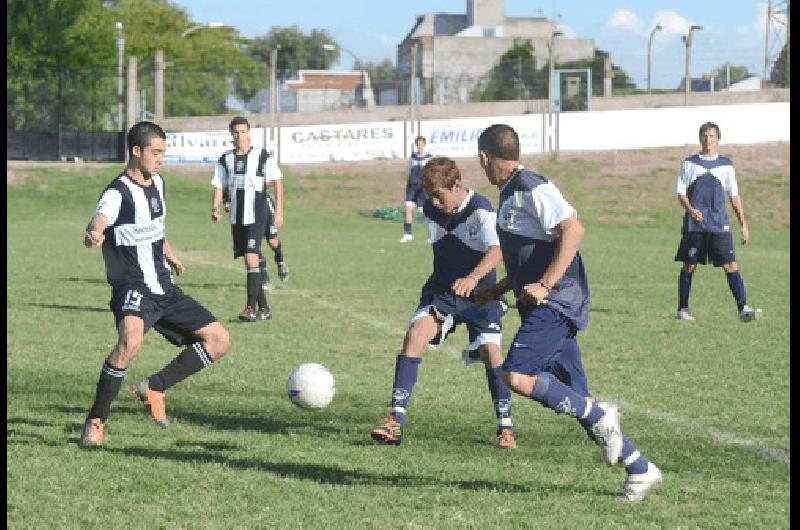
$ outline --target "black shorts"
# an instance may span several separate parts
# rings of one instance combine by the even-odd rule
[[[427,194],[425,192],[421,182],[416,182],[408,181],[406,188],[406,204],[416,204],[417,207],[421,207],[427,198]]]
[[[275,209],[275,205],[273,200],[271,196],[267,194],[267,218],[265,234],[264,234],[267,239],[272,239],[278,237],[278,229],[274,223]]]
[[[184,346],[198,341],[193,333],[217,320],[213,314],[191,297],[187,295],[176,285],[171,290],[163,295],[149,293],[146,289],[126,288],[112,289],[112,297],[109,305],[114,315],[117,329],[123,317],[131,315],[141,318],[144,322],[144,332],[147,333],[151,327],[161,334],[166,339],[176,346]]]
[[[260,253],[261,243],[265,233],[265,223],[253,223],[255,224],[243,225],[232,224],[231,226],[233,251],[234,259],[243,256],[247,253],[252,253],[256,254]]]
[[[674,259],[681,262],[704,265],[710,260],[715,267],[719,267],[724,264],[734,262],[735,258],[733,238],[730,232],[713,233],[709,232],[688,232],[683,235]]]

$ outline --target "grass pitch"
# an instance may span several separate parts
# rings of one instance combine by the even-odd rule
[[[679,239],[680,211],[671,192],[673,174],[603,175],[597,164],[573,160],[541,161],[541,172],[554,178],[578,211],[587,231],[582,249],[594,298],[589,328],[579,336],[593,393],[623,404],[623,430],[665,472],[665,483],[640,505],[616,501],[625,471],[604,466],[598,450],[574,421],[514,395],[512,408],[520,448],[504,453],[492,448],[495,423],[482,367],[463,368],[459,352],[467,336],[462,328],[440,350],[426,352],[410,406],[402,447],[373,446],[367,431],[386,412],[396,354],[432,261],[420,223],[413,243],[399,245],[400,224],[360,216],[364,207],[394,205],[402,194],[399,174],[373,176],[288,175],[286,224],[281,233],[292,277],[282,285],[270,259],[270,272],[279,288],[270,296],[274,321],[243,325],[233,319],[244,303],[244,264],[231,258],[228,225],[209,222],[209,174],[188,175],[166,166],[169,240],[189,270],[176,281],[230,329],[234,345],[225,359],[170,390],[166,406],[174,428],[158,430],[126,388],[160,368],[179,352],[154,332],[148,335],[109,417],[106,446],[92,452],[77,448],[81,425],[93,398],[100,365],[116,339],[100,251],[83,249],[80,240],[98,195],[120,166],[88,167],[81,170],[13,169],[19,177],[7,185],[7,525],[14,528],[726,528],[785,528],[789,526],[789,214],[774,206],[788,204],[788,175],[763,172],[740,177],[753,242],[736,250],[750,301],[764,310],[763,320],[741,325],[721,270],[701,267],[695,275],[691,303],[697,322],[675,322],[678,264],[671,262]],[[303,362],[324,363],[337,378],[337,394],[329,408],[311,413],[294,407],[285,396],[289,370]],[[509,344],[519,321],[513,309],[504,321],[504,344]],[[497,192],[471,176],[470,181],[496,203]],[[748,191],[757,188],[760,201],[748,202]]]

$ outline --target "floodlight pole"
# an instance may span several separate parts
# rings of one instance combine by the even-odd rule
[[[555,38],[564,34],[560,30],[554,30],[551,35],[548,47],[549,47],[549,93],[550,111],[553,111],[554,95],[555,90],[554,85],[554,66],[553,62],[554,56],[554,46]]]
[[[117,32],[118,69],[117,76],[117,126],[118,130],[123,131],[123,71],[124,49],[125,44],[123,30],[123,23],[118,21],[115,25]]]
[[[691,47],[693,30],[702,30],[704,26],[692,25],[689,30],[688,34],[682,37],[682,39],[686,46],[685,76],[685,95],[684,106],[688,106],[688,100],[691,89],[690,69],[691,57]]]
[[[647,58],[647,91],[648,95],[651,94],[651,51],[653,39],[656,32],[661,30],[664,28],[658,23],[651,32],[648,43]]]

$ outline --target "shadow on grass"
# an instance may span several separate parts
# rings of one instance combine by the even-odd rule
[[[63,281],[73,282],[77,282],[93,284],[98,284],[107,285],[107,282],[105,278],[95,278],[97,277],[90,278],[70,277],[62,278]]]
[[[110,309],[107,307],[82,306],[72,305],[50,304],[36,303],[24,303],[23,305],[35,307],[39,307],[49,309],[53,309],[73,311],[94,312],[110,313]]]

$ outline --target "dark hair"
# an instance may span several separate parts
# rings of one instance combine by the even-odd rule
[[[243,124],[246,125],[248,130],[250,129],[250,125],[248,121],[245,117],[241,116],[236,116],[230,121],[229,126],[229,130],[232,134],[234,126]]]
[[[516,161],[520,159],[520,144],[518,135],[512,127],[504,124],[493,124],[482,132],[478,140],[478,147],[480,151],[485,151],[493,156],[503,160]]]
[[[451,189],[455,183],[461,180],[461,174],[454,160],[447,157],[439,156],[430,159],[424,167],[423,172],[423,187],[428,190],[438,187],[442,187]]]
[[[426,138],[423,136],[420,135],[415,138],[415,143],[421,140],[424,143],[426,143]]]
[[[702,124],[699,130],[699,135],[701,138],[707,130],[712,128],[716,130],[717,138],[720,139],[721,135],[718,125],[712,122],[706,122]]]
[[[128,153],[131,158],[133,155],[133,147],[138,146],[143,149],[150,145],[151,140],[156,137],[166,140],[166,135],[163,129],[158,125],[152,122],[146,121],[141,121],[132,126],[127,135]]]

